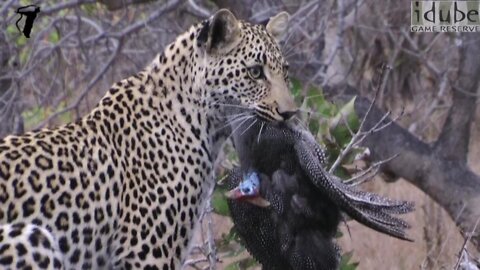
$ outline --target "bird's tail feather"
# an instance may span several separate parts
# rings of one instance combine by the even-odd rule
[[[392,214],[404,214],[414,210],[414,204],[410,202],[392,200],[372,193],[361,191],[351,186],[346,185],[334,176],[329,174],[311,152],[311,148],[303,141],[298,141],[295,145],[295,150],[301,166],[314,185],[325,194],[334,202],[347,214],[352,218],[365,225],[375,230],[403,240],[413,241],[406,236],[405,230],[411,227],[404,221],[391,215]]]

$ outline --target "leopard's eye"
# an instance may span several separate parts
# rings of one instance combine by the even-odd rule
[[[252,79],[256,80],[265,79],[265,75],[263,71],[263,67],[260,65],[254,65],[256,66],[249,67],[248,70],[249,75]]]

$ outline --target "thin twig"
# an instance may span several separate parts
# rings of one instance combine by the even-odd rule
[[[216,264],[218,260],[217,256],[217,252],[215,242],[213,231],[213,227],[211,201],[211,196],[208,200],[207,205],[207,212],[208,210],[207,219],[207,237],[208,253],[209,269],[214,270],[216,269]]]
[[[208,18],[210,15],[210,11],[196,3],[195,0],[188,0],[189,7],[191,8],[196,15],[202,18]]]
[[[442,254],[448,243],[452,235],[452,233],[456,230],[449,230],[446,235],[445,240],[442,244],[435,260],[436,261],[438,261],[440,254]],[[455,222],[453,223],[457,223],[460,217],[463,213],[466,208],[466,204],[464,202],[460,210],[453,221]],[[426,257],[424,261],[422,264],[428,259]],[[428,258],[428,253],[427,256]]]
[[[113,63],[117,56],[120,52],[121,48],[121,45],[119,44],[114,52],[111,56],[106,63],[93,79],[91,80],[87,86],[77,98],[76,101],[71,104],[65,108],[51,115],[46,119],[39,124],[36,128],[37,129],[44,127],[46,124],[58,116],[69,111],[77,108],[80,103],[86,96],[93,87],[107,71],[109,68]]]
[[[82,5],[95,3],[98,1],[94,0],[74,0],[76,1],[67,2],[63,2],[54,6],[44,8],[43,7],[41,11],[42,15],[50,15],[56,12],[62,11],[62,10],[76,7]]]
[[[184,266],[191,266],[197,269],[201,269],[196,266],[196,265],[200,263],[204,263],[209,261],[205,258],[197,258],[195,259],[190,259],[185,261]]]
[[[459,252],[459,257],[455,265],[454,270],[459,270],[461,263],[460,263],[463,257],[464,253],[464,250],[466,253],[466,247],[471,238],[474,234],[480,221],[480,217],[477,219],[473,228],[472,231],[466,234],[467,237],[464,240],[462,247]]]
[[[16,1],[17,0],[9,0],[9,1],[4,3],[1,7],[0,11],[0,15],[5,16],[3,15],[6,10],[10,7],[12,3]]]
[[[377,131],[378,126],[388,117],[389,113],[385,115],[369,130],[365,132],[363,130],[366,120],[369,116],[371,111],[373,108],[376,101],[378,95],[384,86],[383,81],[387,79],[389,67],[382,67],[380,74],[380,80],[375,91],[374,96],[367,111],[365,115],[362,119],[357,132],[353,135],[350,141],[344,149],[340,153],[335,161],[329,170],[329,173],[333,173],[341,163],[346,156],[351,150],[353,147],[366,138],[366,136]],[[387,72],[383,71],[387,70]]]
[[[184,0],[180,1],[181,0],[174,0],[168,2],[164,4],[159,8],[154,11],[146,20],[139,21],[127,27],[123,30],[117,33],[113,33],[108,35],[109,36],[119,38],[127,36],[132,33],[136,32],[140,29],[144,27],[144,26],[160,17],[166,13],[172,11],[178,7]]]
[[[399,156],[399,154],[396,154],[388,158],[374,163],[365,170],[353,177],[345,181],[345,183],[354,186],[359,185],[363,183],[367,180],[371,178],[378,173],[379,169],[380,169],[381,165],[385,164]]]

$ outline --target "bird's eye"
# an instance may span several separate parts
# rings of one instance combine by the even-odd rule
[[[249,75],[252,79],[257,80],[264,79],[265,77],[263,70],[263,67],[260,65],[254,65],[256,66],[249,67],[248,70]]]
[[[253,191],[249,188],[251,187],[244,187],[243,189],[242,187],[242,192],[245,194],[249,194]]]

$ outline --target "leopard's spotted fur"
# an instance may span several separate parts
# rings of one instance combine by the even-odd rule
[[[175,269],[180,265],[202,205],[204,196],[213,183],[212,165],[216,157],[219,147],[229,133],[218,130],[229,130],[226,116],[232,116],[230,108],[244,108],[244,114],[250,114],[272,121],[283,121],[291,115],[294,105],[287,86],[286,63],[275,39],[285,30],[289,15],[282,13],[271,19],[267,27],[239,21],[227,10],[220,10],[210,19],[193,27],[178,38],[144,70],[133,76],[114,84],[93,110],[79,121],[55,128],[32,132],[19,136],[9,136],[0,141],[0,223],[5,224],[0,226],[0,268],[21,269],[30,265],[35,269]],[[35,246],[32,235],[41,243]]]

